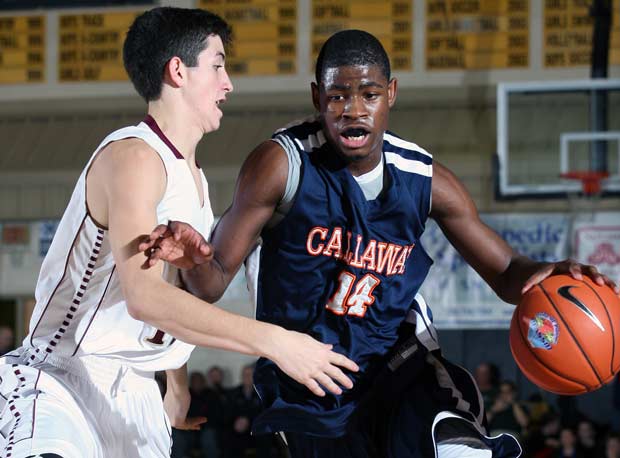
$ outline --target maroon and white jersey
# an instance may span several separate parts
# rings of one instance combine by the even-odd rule
[[[113,359],[116,363],[125,364],[139,370],[153,371],[177,368],[186,362],[194,346],[182,342],[130,316],[123,296],[115,261],[112,255],[106,228],[101,227],[90,217],[86,204],[86,174],[93,159],[102,148],[111,142],[132,137],[142,139],[160,155],[166,170],[167,182],[165,193],[157,208],[157,223],[166,223],[170,220],[184,221],[190,224],[208,239],[213,222],[213,214],[210,206],[207,180],[201,172],[205,203],[202,207],[195,182],[185,159],[165,136],[151,117],[136,126],[123,128],[109,135],[96,150],[80,176],[68,206],[62,218],[49,251],[43,262],[36,289],[36,305],[30,324],[29,334],[23,342],[30,364],[44,361],[59,367],[75,363],[75,357],[86,363],[92,357]],[[178,269],[166,264],[163,275],[168,282],[177,283]]]

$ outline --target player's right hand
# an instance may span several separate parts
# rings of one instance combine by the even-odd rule
[[[206,417],[187,417],[188,412],[191,400],[191,396],[187,388],[179,392],[173,392],[167,388],[163,401],[164,409],[170,421],[172,427],[176,429],[189,430],[200,430],[202,424],[208,421]]]
[[[278,336],[274,353],[269,356],[279,367],[283,371],[292,378],[304,385],[317,396],[325,396],[324,388],[337,395],[342,393],[342,387],[350,389],[354,386],[350,378],[345,375],[341,368],[354,372],[359,370],[357,364],[343,355],[332,351],[333,345],[322,343],[305,334],[280,328],[283,332]]]
[[[189,224],[171,220],[167,225],[159,225],[148,235],[144,237],[138,246],[139,251],[144,252],[147,258],[142,268],[149,268],[153,266],[160,260],[170,263],[181,269],[187,270],[210,261],[213,257],[213,248],[204,238],[204,237]]]

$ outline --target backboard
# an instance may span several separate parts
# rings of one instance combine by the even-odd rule
[[[497,91],[497,170],[496,179],[497,197],[501,199],[511,199],[561,197],[581,191],[582,185],[579,181],[563,179],[560,175],[577,171],[600,171],[602,166],[610,176],[601,182],[602,195],[620,195],[620,79],[506,83],[499,83]]]

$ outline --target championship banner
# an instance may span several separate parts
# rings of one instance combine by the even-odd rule
[[[432,267],[421,289],[421,293],[432,310],[435,324],[439,328],[446,329],[479,328],[508,328],[514,307],[501,301],[487,284],[465,261],[452,246],[434,221],[429,221],[421,241],[423,246],[435,263]],[[481,216],[482,220],[492,228],[518,252],[540,261],[553,261],[568,258],[569,224],[569,216],[562,214],[490,214]]]
[[[600,213],[593,215],[593,218],[589,221],[578,220],[574,225],[573,240],[573,256],[579,263],[596,265],[599,271],[605,274],[617,283],[620,282],[620,213]]]

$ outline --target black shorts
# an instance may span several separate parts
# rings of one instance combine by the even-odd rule
[[[285,433],[292,458],[430,458],[437,457],[437,443],[463,444],[475,449],[486,450],[479,456],[489,456],[489,450],[494,458],[515,458],[521,456],[522,450],[515,438],[507,434],[491,438],[486,435],[486,424],[482,398],[471,375],[464,369],[447,361],[438,349],[430,351],[417,339],[413,325],[405,323],[401,329],[401,338],[387,366],[376,378],[372,388],[362,402],[349,422],[346,435],[335,438],[324,438],[298,433]]]

